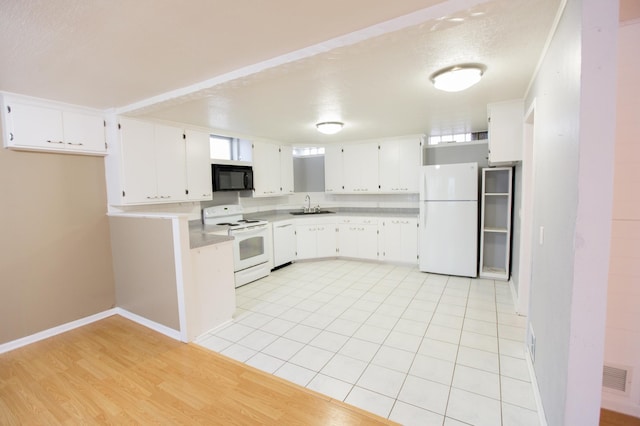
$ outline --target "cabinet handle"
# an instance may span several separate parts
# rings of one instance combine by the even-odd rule
[[[10,132],[9,135],[9,140],[12,141],[14,140],[14,136],[12,132]]]
[[[150,199],[156,199],[159,197],[157,196],[148,196],[145,198]]]
[[[172,197],[170,196],[165,196],[162,195],[158,198],[164,199],[168,199]]]
[[[67,142],[67,144],[75,146],[82,146],[84,145],[81,141],[80,143]]]
[[[62,141],[58,141],[46,140],[47,143],[56,144],[64,144],[64,142]]]

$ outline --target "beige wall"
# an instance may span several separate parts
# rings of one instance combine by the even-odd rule
[[[615,148],[615,165],[611,251],[607,300],[607,321],[605,355],[605,364],[632,370],[632,381],[628,386],[628,395],[623,395],[608,391],[603,392],[603,407],[640,417],[640,382],[637,378],[640,373],[640,192],[638,188],[640,184],[640,144],[638,140],[640,125],[637,114],[640,107],[640,83],[637,78],[640,73],[640,58],[638,44],[640,37],[640,19],[620,25],[618,40],[617,122]]]
[[[0,344],[23,337],[112,308],[116,302],[106,205],[104,159],[99,157],[22,152],[0,149]]]
[[[110,217],[111,242],[113,250],[113,259],[117,306],[142,317],[180,332],[179,306],[173,236],[173,219],[157,217]]]

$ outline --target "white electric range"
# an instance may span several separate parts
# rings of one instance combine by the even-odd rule
[[[269,275],[270,271],[269,259],[271,254],[268,222],[263,220],[243,219],[243,207],[239,205],[222,205],[205,208],[202,212],[204,225],[215,225],[219,227],[219,232],[234,237],[234,264],[235,288]]]

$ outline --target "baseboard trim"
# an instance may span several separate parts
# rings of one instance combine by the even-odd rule
[[[30,335],[0,345],[0,354],[14,350],[19,348],[54,336],[89,324],[103,319],[118,313],[117,308],[114,308],[77,320],[67,323]]]
[[[182,339],[180,331],[176,330],[143,317],[126,310],[118,307],[114,309],[116,314],[121,315],[121,316],[139,324],[176,340],[181,341],[186,341]]]
[[[628,415],[634,417],[640,418],[640,405],[633,403],[629,398],[625,397],[619,397],[610,393],[606,391],[602,391],[602,398],[601,407],[608,410]]]
[[[539,420],[541,426],[548,426],[546,419],[539,389],[536,378],[535,372],[531,358],[530,353],[525,348],[525,357],[529,371],[529,375],[531,379],[532,386],[538,414]]]

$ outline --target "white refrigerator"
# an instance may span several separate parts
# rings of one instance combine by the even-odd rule
[[[476,277],[478,265],[477,255],[478,245],[478,163],[461,163],[458,164],[422,166],[420,181],[419,263],[419,271],[457,276]]]

